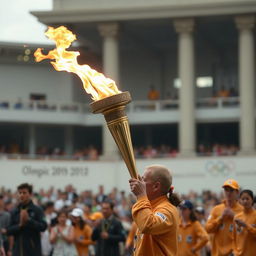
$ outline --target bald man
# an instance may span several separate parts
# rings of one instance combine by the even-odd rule
[[[174,193],[173,195],[172,178],[171,173],[166,167],[159,165],[153,165],[146,168],[142,177],[137,180],[133,178],[129,180],[131,191],[138,198],[132,209],[132,216],[138,228],[135,238],[134,249],[134,256],[156,256],[173,256],[177,255],[178,239],[178,227],[179,221],[178,212],[176,206],[181,202]]]

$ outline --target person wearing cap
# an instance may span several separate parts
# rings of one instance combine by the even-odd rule
[[[234,225],[233,220],[235,215],[241,212],[244,208],[238,203],[239,187],[238,182],[232,179],[229,179],[224,182],[223,187],[224,191],[225,199],[222,203],[214,207],[211,212],[208,218],[205,228],[208,233],[212,234],[212,241],[211,246],[212,244],[211,255],[214,256],[228,256],[232,255],[233,250],[232,245],[232,240]]]
[[[208,240],[208,236],[206,232],[200,223],[197,219],[195,214],[193,205],[189,200],[185,200],[180,204],[181,216],[181,221],[179,225],[178,238],[178,256],[191,256],[195,255],[199,256],[200,254],[200,249],[204,247],[207,244]]]
[[[254,202],[253,192],[250,190],[243,190],[240,194],[240,198],[239,200],[244,209],[234,217],[235,226],[234,231],[234,237],[233,241],[234,249],[234,256],[254,256],[256,253],[256,211],[253,207],[253,200]]]
[[[176,256],[178,249],[178,232],[179,216],[177,208],[180,202],[179,198],[173,192],[172,181],[172,177],[169,170],[165,167],[160,165],[151,165],[146,168],[142,177],[135,179],[133,178],[129,180],[131,190],[137,198],[137,202],[132,206],[132,216],[138,228],[136,234],[134,245],[134,256],[167,256]]]
[[[83,218],[84,211],[79,208],[74,208],[71,213],[72,222],[74,227],[74,242],[79,256],[88,256],[88,248],[90,244],[93,244],[93,241],[91,240],[92,228],[87,224],[85,222]]]

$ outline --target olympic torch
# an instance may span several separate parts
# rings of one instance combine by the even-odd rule
[[[65,71],[74,73],[78,75],[82,81],[85,91],[91,95],[94,102],[90,104],[93,113],[102,113],[104,116],[110,131],[119,149],[129,171],[131,177],[138,178],[135,161],[128,119],[125,110],[125,105],[131,101],[131,97],[129,92],[120,92],[117,87],[114,81],[93,69],[87,65],[79,65],[76,58],[81,54],[76,51],[68,51],[66,50],[76,38],[76,37],[73,33],[63,26],[55,28],[49,27],[45,34],[48,38],[54,40],[56,44],[56,48],[52,50],[46,55],[42,54],[42,49],[38,48],[34,53],[35,59],[38,62],[44,59],[56,60],[51,62],[51,63],[57,71]]]

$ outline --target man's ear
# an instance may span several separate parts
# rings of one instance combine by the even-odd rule
[[[158,180],[156,183],[155,181],[154,188],[155,189],[159,189],[160,187],[160,182]]]

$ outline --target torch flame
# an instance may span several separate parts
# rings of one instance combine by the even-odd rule
[[[87,93],[91,94],[93,100],[98,100],[120,93],[115,83],[112,79],[106,77],[102,74],[93,69],[88,65],[79,65],[77,61],[77,57],[81,54],[77,51],[67,51],[66,49],[70,47],[71,43],[76,40],[76,36],[64,26],[61,26],[56,29],[49,27],[45,34],[48,38],[54,40],[56,44],[56,49],[52,50],[46,55],[43,54],[41,48],[37,49],[34,54],[36,62],[39,62],[45,59],[51,59],[56,61],[52,61],[51,63],[57,71],[65,71],[74,73],[78,75],[82,81],[84,89]]]

